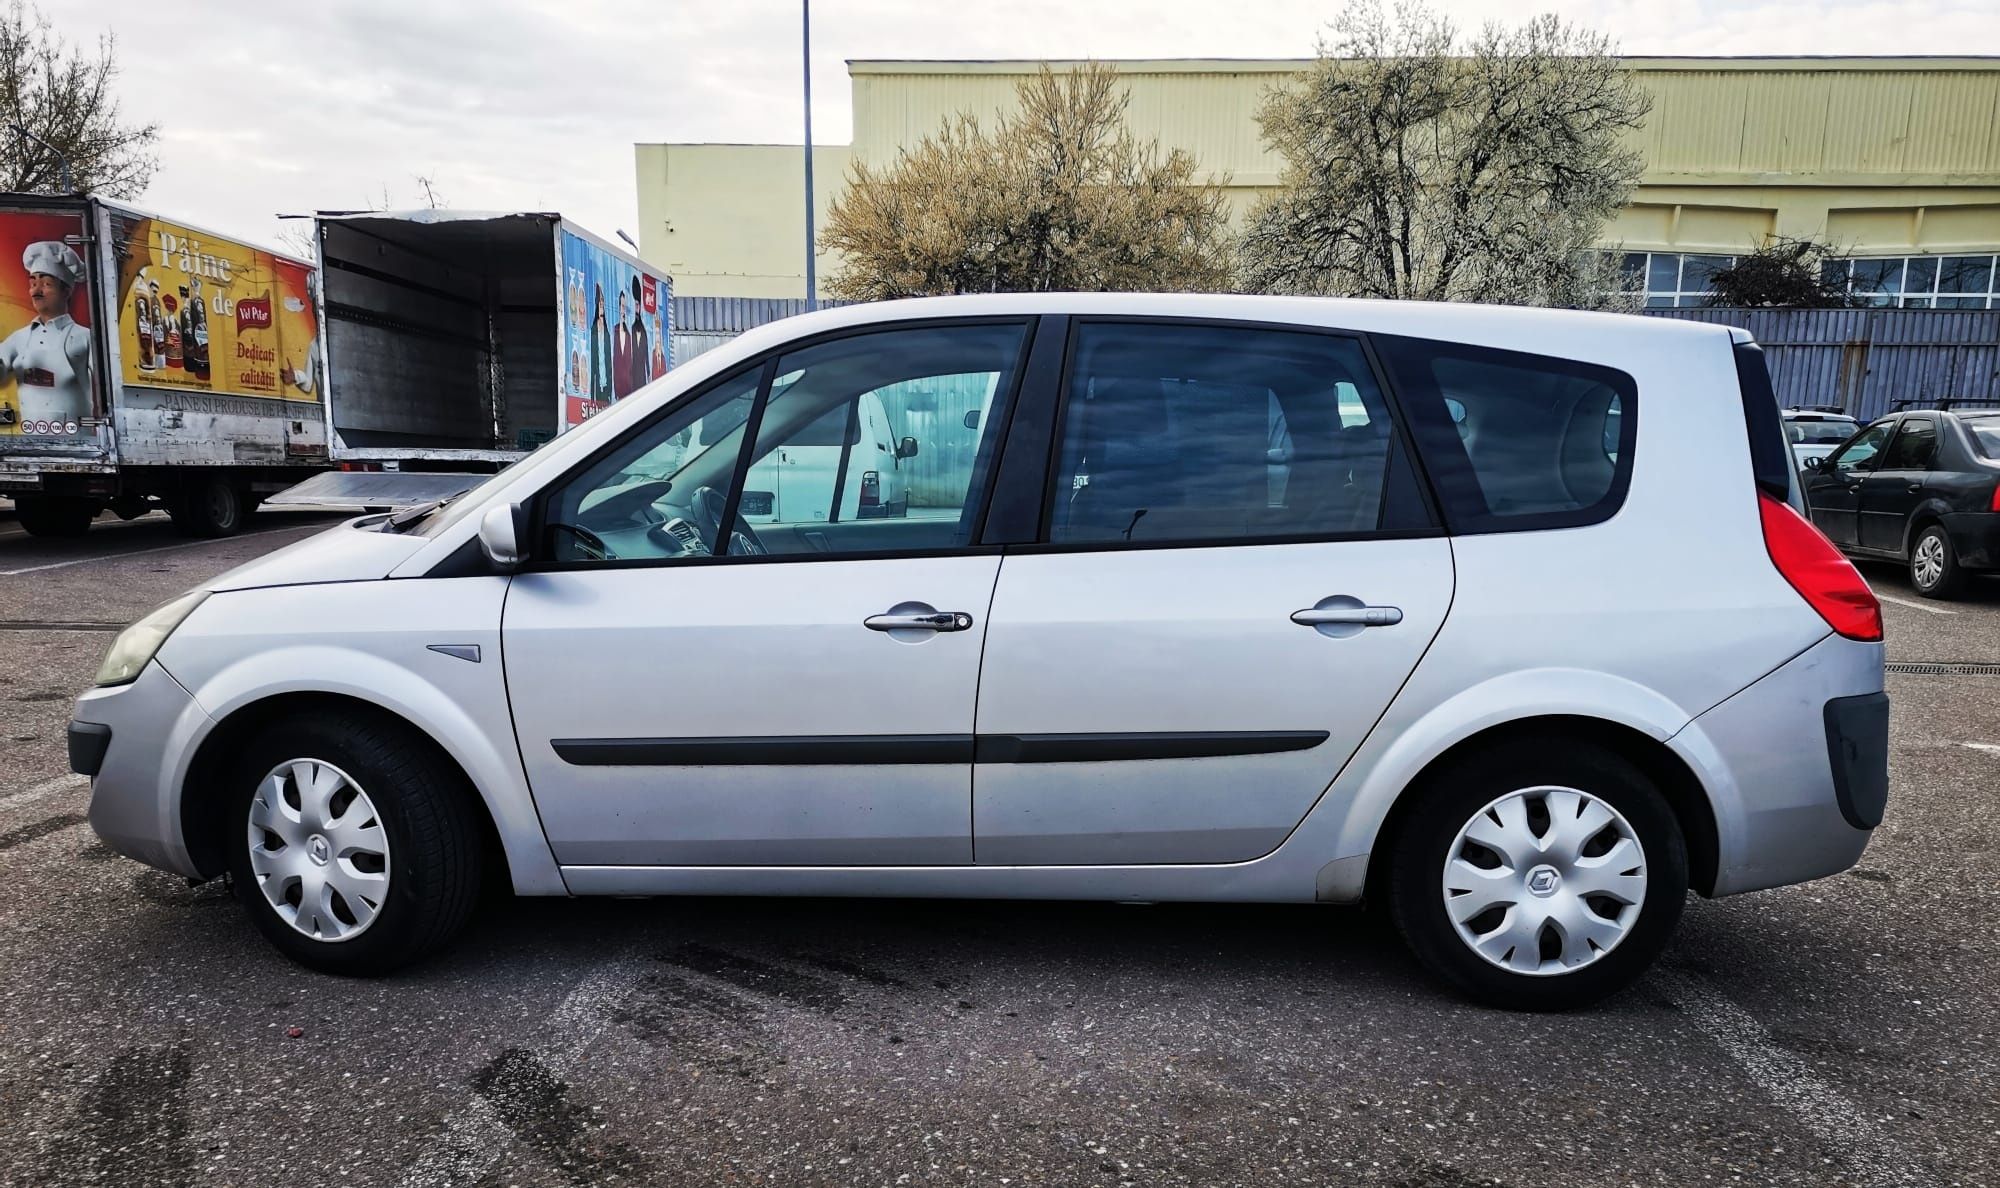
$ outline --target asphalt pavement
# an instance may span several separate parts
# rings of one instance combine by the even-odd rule
[[[1464,1004],[1427,982],[1374,913],[1329,908],[754,900],[549,901],[493,896],[467,938],[447,957],[384,981],[335,980],[291,966],[262,940],[219,886],[195,888],[110,854],[83,824],[88,790],[66,772],[63,725],[117,627],[208,576],[327,526],[325,520],[264,514],[233,540],[189,543],[158,517],[102,523],[82,542],[37,542],[0,520],[0,879],[0,1185],[1364,1184],[1432,1188],[1508,1185],[1982,1185],[2000,1181],[2000,677],[1951,666],[2000,663],[2000,582],[1957,604],[1923,601],[1892,568],[1866,571],[1885,599],[1891,661],[1942,670],[1894,673],[1891,813],[1856,870],[1804,886],[1691,905],[1658,970],[1608,1005],[1562,1016],[1516,1016]]]

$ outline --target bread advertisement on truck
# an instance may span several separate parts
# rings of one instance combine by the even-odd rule
[[[311,267],[270,253],[150,216],[116,213],[111,219],[118,264],[118,323],[120,368],[125,385],[231,396],[314,402],[320,398]]]
[[[71,241],[80,239],[78,216],[9,211],[0,214],[0,436],[43,439],[80,436],[93,431],[85,423],[96,414],[93,385],[90,299],[86,262]]]

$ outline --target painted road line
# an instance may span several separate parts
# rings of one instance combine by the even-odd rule
[[[2000,744],[1981,742],[1969,742],[1959,744],[1965,747],[1987,753],[2000,754]]]
[[[313,532],[323,530],[323,524],[272,529],[207,540],[186,542],[180,544],[76,558],[9,570],[0,570],[0,576],[15,576],[49,571],[82,564],[118,560],[167,552],[206,547],[280,533]]]
[[[1882,601],[1934,614],[1945,615],[1954,615],[1956,611],[1896,597],[1876,592],[1876,597]]]
[[[1920,1188],[1941,1182],[1857,1105],[1792,1052],[1773,1042],[1767,1029],[1744,1009],[1700,978],[1662,968],[1649,976],[1656,986],[1665,991],[1696,1027],[1739,1065],[1758,1088],[1839,1158],[1854,1183],[1879,1188]]]
[[[86,786],[89,782],[88,777],[71,773],[22,790],[0,795],[0,811],[36,801],[66,790]]]
[[[636,951],[629,951],[596,967],[549,1015],[542,1040],[531,1047],[508,1049],[485,1067],[475,1082],[476,1097],[446,1118],[442,1127],[406,1171],[400,1182],[405,1188],[469,1184],[477,1181],[513,1147],[518,1135],[508,1119],[519,1119],[523,1109],[517,1095],[532,1092],[551,1078],[562,1080],[635,987],[648,965]]]

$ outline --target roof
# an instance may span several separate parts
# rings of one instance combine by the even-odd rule
[[[1312,58],[1193,58],[1091,59],[847,59],[849,74],[1027,74],[1045,65],[1057,70],[1071,69],[1093,61],[1112,66],[1122,73],[1294,73],[1311,64]],[[1631,55],[1621,59],[1631,69],[1654,71],[1796,70],[1801,71],[2000,71],[2000,55],[1754,55],[1732,56]]]

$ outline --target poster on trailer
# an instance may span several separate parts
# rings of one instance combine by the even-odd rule
[[[667,372],[671,347],[671,285],[669,280],[643,272],[621,257],[566,229],[561,231],[563,270],[561,338],[564,429],[572,427]]]
[[[94,404],[88,268],[75,243],[83,240],[79,216],[12,211],[0,213],[0,437],[73,438],[95,433],[88,421],[99,413]]]
[[[120,213],[111,218],[118,268],[118,326],[122,380],[128,385],[309,402],[319,400],[321,391],[314,289],[318,280],[311,267],[275,254],[157,218]]]

